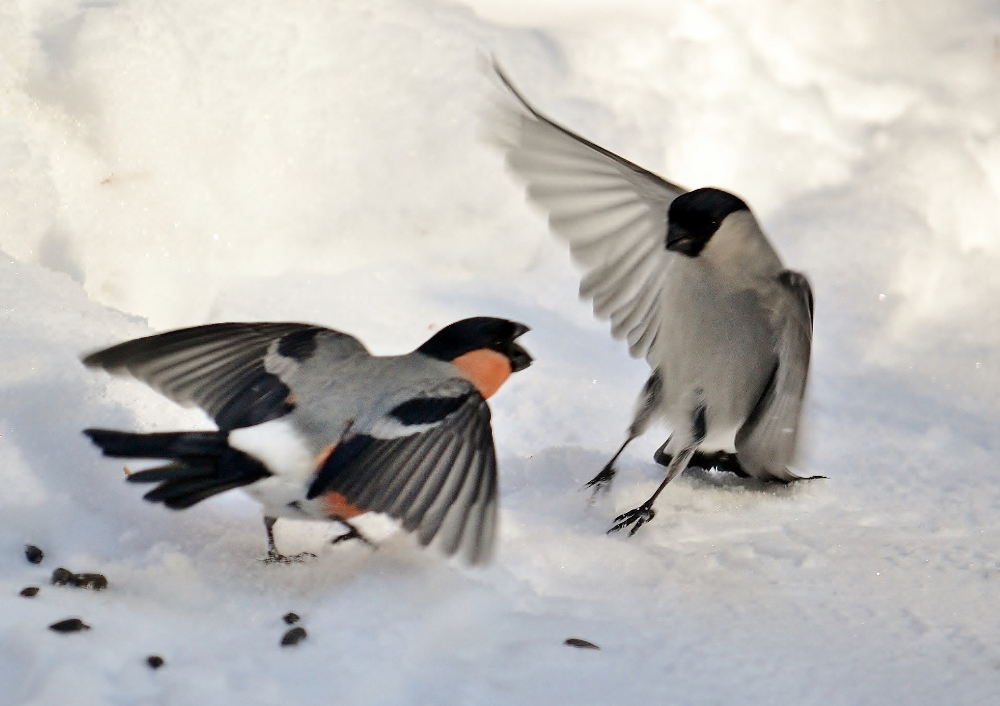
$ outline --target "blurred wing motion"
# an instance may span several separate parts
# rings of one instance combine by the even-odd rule
[[[407,531],[415,531],[422,545],[435,541],[448,556],[459,552],[472,564],[487,562],[492,554],[496,527],[498,485],[496,460],[488,406],[480,394],[466,381],[452,380],[400,405],[364,431],[346,437],[335,449],[319,472],[306,497],[311,499],[333,491],[345,497],[350,504],[386,514],[400,521]]]
[[[795,454],[800,413],[809,366],[813,320],[813,296],[807,279],[799,273],[785,270],[777,278],[788,296],[781,297],[774,315],[779,336],[777,346],[777,365],[754,409],[735,437],[736,450],[745,469],[753,476],[759,478],[775,478],[785,481],[799,480],[798,476],[787,469]]]
[[[365,351],[364,346],[351,336],[317,326],[298,323],[220,323],[178,330],[126,342],[89,355],[82,361],[89,367],[98,367],[117,374],[128,373],[180,404],[198,406],[212,416],[221,431],[256,425],[287,414],[294,406],[289,400],[290,390],[278,375],[268,370],[266,363],[269,355],[293,363],[309,357],[318,345],[342,350],[344,356]]]
[[[645,357],[658,333],[660,298],[672,253],[665,249],[668,204],[685,190],[573,133],[533,109],[494,62],[493,70],[516,101],[502,101],[495,123],[496,136],[507,152],[507,165],[527,183],[527,196],[548,211],[550,228],[569,243],[573,258],[588,270],[580,285],[580,297],[592,299],[595,315],[611,320],[614,337],[627,340],[632,356]]]

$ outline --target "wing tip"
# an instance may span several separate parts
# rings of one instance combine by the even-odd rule
[[[81,356],[81,362],[85,367],[93,369],[95,368],[108,370],[112,367],[109,363],[107,353],[113,348],[105,348],[93,351]]]

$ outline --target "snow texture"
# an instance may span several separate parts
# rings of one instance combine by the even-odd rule
[[[438,1],[22,0],[0,4],[0,706],[122,704],[986,704],[1000,694],[1000,470],[1000,233],[1000,13],[995,2],[934,0],[726,0],[511,2],[476,0],[469,8]],[[256,504],[234,491],[178,514],[149,503],[79,432],[86,426],[155,430],[210,427],[207,420],[133,383],[84,369],[78,356],[95,348],[167,328],[226,320],[306,320],[349,331],[381,354],[411,350],[447,322],[469,315],[500,315],[532,325],[523,342],[537,360],[492,399],[503,490],[498,559],[484,571],[445,561],[378,517],[364,523],[382,545],[328,545],[337,527],[281,520],[277,539],[285,552],[316,551],[318,560],[295,566],[263,565],[264,534]],[[647,371],[576,298],[578,273],[480,132],[492,88],[480,59],[491,52],[540,109],[599,143],[683,185],[729,188],[751,204],[788,266],[810,276],[818,311],[801,472],[829,477],[788,487],[767,486],[705,472],[686,472],[659,497],[656,519],[633,537],[604,535],[612,517],[644,500],[663,475],[650,456],[668,431],[650,432],[624,455],[614,490],[589,509],[580,488],[618,448]],[[58,566],[108,576],[102,592],[47,584]],[[309,637],[295,647],[279,647],[287,611],[298,612]],[[58,635],[47,625],[80,616],[92,630]],[[28,542],[47,554],[37,567],[23,558]],[[564,646],[570,636],[596,642],[600,651]],[[35,599],[18,595],[26,585],[42,586]],[[155,672],[145,661],[153,653],[166,660]]]

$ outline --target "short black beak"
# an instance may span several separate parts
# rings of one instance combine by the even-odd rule
[[[512,342],[509,347],[506,353],[511,363],[511,368],[512,372],[518,372],[523,370],[530,366],[533,360],[526,350],[516,343]]]
[[[686,254],[693,244],[693,239],[690,233],[684,228],[675,224],[671,223],[668,228],[665,244],[666,249],[671,251],[680,252]]]
[[[510,336],[510,340],[512,341],[523,335],[531,330],[530,327],[524,324],[515,322],[511,322],[513,325],[514,330],[512,335]]]

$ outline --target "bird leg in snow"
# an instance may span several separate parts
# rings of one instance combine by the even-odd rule
[[[637,508],[622,514],[615,518],[615,524],[608,530],[608,534],[615,532],[632,525],[629,536],[634,535],[642,525],[652,520],[655,516],[653,505],[656,499],[668,483],[686,468],[697,447],[700,440],[693,443],[679,452],[672,458],[664,480],[650,498]]]
[[[346,532],[332,539],[330,544],[336,544],[354,539],[360,540],[363,543],[375,549],[378,546],[366,537],[353,525],[350,522],[336,517],[336,521],[347,528]]]
[[[281,563],[285,564],[294,563],[300,563],[305,561],[309,558],[316,558],[316,555],[308,552],[304,552],[296,555],[286,556],[279,553],[276,547],[273,530],[273,527],[277,520],[275,517],[265,516],[264,520],[268,541],[268,555],[260,560],[265,563]]]
[[[593,488],[593,492],[591,498],[591,504],[599,492],[609,492],[611,483],[617,472],[614,465],[617,460],[626,447],[636,436],[630,435],[612,458],[596,476],[586,483],[585,488]]]
[[[639,398],[633,420],[629,428],[629,436],[613,457],[599,473],[585,485],[594,489],[590,500],[592,504],[599,491],[607,492],[616,474],[614,464],[629,443],[639,436],[645,431],[662,401],[663,389],[662,377],[658,370],[654,370],[645,384]]]

